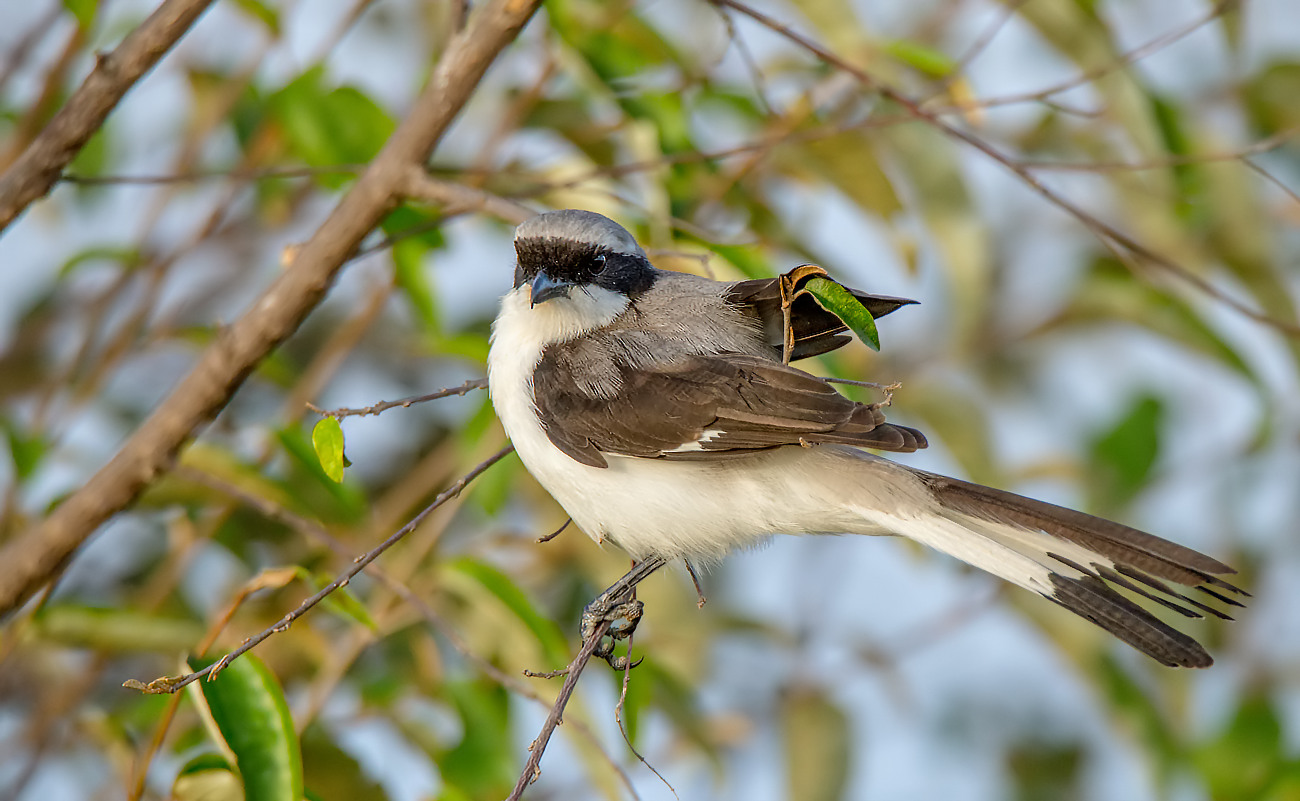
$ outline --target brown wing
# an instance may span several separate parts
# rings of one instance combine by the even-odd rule
[[[540,418],[551,441],[574,460],[597,467],[607,466],[603,453],[670,459],[715,459],[743,455],[784,445],[836,443],[907,453],[926,446],[924,435],[912,429],[887,423],[878,407],[853,402],[837,392],[826,382],[806,373],[762,358],[735,354],[687,356],[665,365],[643,368],[623,367],[618,392],[611,397],[596,397],[584,389],[569,370],[561,368],[553,352],[548,352],[534,373],[534,395]]]
[[[852,340],[842,333],[848,328],[836,315],[822,308],[810,295],[800,295],[794,302],[791,309],[791,325],[794,331],[793,360],[819,355],[838,348]],[[765,335],[779,357],[781,353],[782,332],[784,327],[778,278],[742,281],[731,285],[724,296],[727,300],[741,308],[742,312],[761,321]],[[849,288],[850,292],[864,305],[875,319],[889,314],[904,305],[915,304],[915,300],[870,294]]]

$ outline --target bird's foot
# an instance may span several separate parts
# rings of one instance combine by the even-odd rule
[[[600,623],[609,622],[610,626],[593,652],[594,656],[604,659],[614,670],[625,670],[639,665],[642,660],[630,663],[627,656],[614,656],[614,649],[617,641],[631,638],[643,614],[644,604],[637,599],[619,600],[605,592],[584,609],[581,619],[581,634],[583,641],[595,636]]]
[[[592,654],[606,660],[615,670],[626,670],[639,664],[641,660],[630,663],[626,657],[614,657],[613,652],[616,641],[631,638],[643,613],[644,605],[634,597],[637,584],[667,562],[663,557],[651,555],[634,564],[631,570],[603,592],[584,609],[581,620],[581,635],[584,643],[596,636],[600,626],[605,623],[611,624]]]

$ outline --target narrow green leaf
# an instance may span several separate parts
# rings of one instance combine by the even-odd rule
[[[1262,694],[1253,694],[1243,699],[1233,718],[1217,738],[1201,744],[1197,750],[1195,762],[1210,789],[1212,797],[1218,799],[1257,799],[1278,779],[1287,760],[1280,718],[1270,698]]]
[[[174,617],[167,617],[124,608],[99,608],[60,603],[43,608],[36,617],[35,632],[43,640],[108,652],[141,652],[174,653],[192,648],[203,636],[204,626],[196,621]]]
[[[1112,717],[1136,730],[1139,739],[1145,743],[1145,751],[1155,759],[1158,770],[1166,770],[1181,758],[1183,747],[1178,738],[1177,730],[1169,724],[1156,701],[1148,690],[1136,682],[1111,655],[1103,654],[1097,662],[1088,666],[1100,689],[1100,694],[1110,704]]]
[[[885,51],[894,58],[912,67],[928,77],[935,78],[943,78],[953,73],[957,67],[957,63],[948,55],[935,49],[911,40],[895,40],[884,45]]]
[[[852,749],[848,719],[844,712],[819,689],[801,688],[790,692],[783,700],[781,712],[785,748],[788,797],[809,801],[836,801],[844,797]]]
[[[879,351],[881,346],[874,319],[868,310],[846,289],[836,282],[818,277],[810,279],[802,288],[810,293],[822,306],[836,315],[864,342],[874,350]]]
[[[333,417],[325,417],[314,426],[312,436],[313,447],[322,468],[328,477],[337,482],[342,482],[344,475],[344,436],[339,421]]]
[[[425,258],[429,249],[421,240],[412,238],[396,242],[391,250],[394,266],[394,276],[396,285],[411,305],[422,326],[428,334],[437,335],[441,328],[434,291],[426,270]]]
[[[303,794],[302,765],[299,743],[288,707],[278,682],[262,661],[251,653],[233,661],[212,681],[202,680],[189,685],[202,709],[206,709],[226,749],[233,754],[243,781],[246,801],[301,801]]]
[[[568,661],[565,639],[554,622],[537,611],[529,598],[505,573],[483,562],[467,558],[461,558],[450,563],[453,568],[474,579],[505,605],[531,631],[543,648],[547,659],[557,664],[562,664]]]
[[[338,616],[361,624],[374,631],[378,631],[378,626],[366,607],[347,585],[339,588],[321,601],[323,606]],[[304,567],[298,566],[295,571],[297,576],[315,591],[319,591],[333,581],[333,577],[313,572]]]
[[[464,735],[457,745],[438,757],[438,768],[449,789],[462,793],[464,798],[499,798],[507,792],[514,780],[517,756],[510,735],[509,694],[498,684],[480,680],[449,682],[442,688],[461,719]],[[457,798],[456,794],[447,794],[443,798]]]
[[[1136,399],[1125,414],[1110,430],[1103,432],[1093,440],[1091,451],[1096,469],[1091,472],[1095,502],[1102,508],[1116,508],[1133,500],[1145,486],[1158,456],[1160,429],[1164,415],[1164,405],[1158,397],[1147,395]]]

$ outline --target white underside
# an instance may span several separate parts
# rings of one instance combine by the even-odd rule
[[[715,461],[675,461],[606,455],[608,468],[589,467],[574,460],[551,444],[533,408],[532,374],[546,345],[580,335],[593,318],[606,324],[622,311],[621,299],[607,292],[550,301],[534,309],[529,306],[526,286],[507,294],[494,327],[489,362],[490,393],[497,413],[526,468],[592,539],[613,542],[637,560],[650,555],[712,561],[730,551],[759,544],[774,534],[840,533],[904,535],[1033,591],[1051,595],[1050,573],[1076,577],[1080,574],[1046,555],[1050,550],[1082,565],[1111,563],[1089,550],[1036,531],[981,520],[942,509],[919,479],[905,468],[857,450],[839,446],[789,447],[739,459]]]

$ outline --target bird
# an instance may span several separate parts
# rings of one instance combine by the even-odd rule
[[[524,466],[589,538],[619,547],[633,559],[633,568],[588,606],[581,621],[584,638],[610,620],[616,637],[634,627],[642,609],[632,594],[638,582],[669,562],[712,564],[734,550],[757,546],[780,534],[900,535],[937,550],[1063,606],[1166,666],[1204,668],[1214,660],[1200,643],[1159,619],[1134,598],[1160,605],[1187,617],[1232,618],[1215,605],[1235,607],[1248,593],[1221,577],[1236,571],[1210,556],[1128,526],[1035,499],[906,466],[875,452],[911,453],[928,445],[920,430],[886,421],[881,404],[858,403],[839,393],[828,381],[785,363],[834,350],[850,340],[845,323],[803,293],[785,310],[779,278],[726,282],[655,268],[630,231],[603,215],[576,208],[542,213],[517,225],[513,240],[516,258],[512,289],[502,297],[489,342],[488,387],[494,410]],[[915,301],[849,290],[875,318]],[[596,652],[611,661],[612,641]]]

